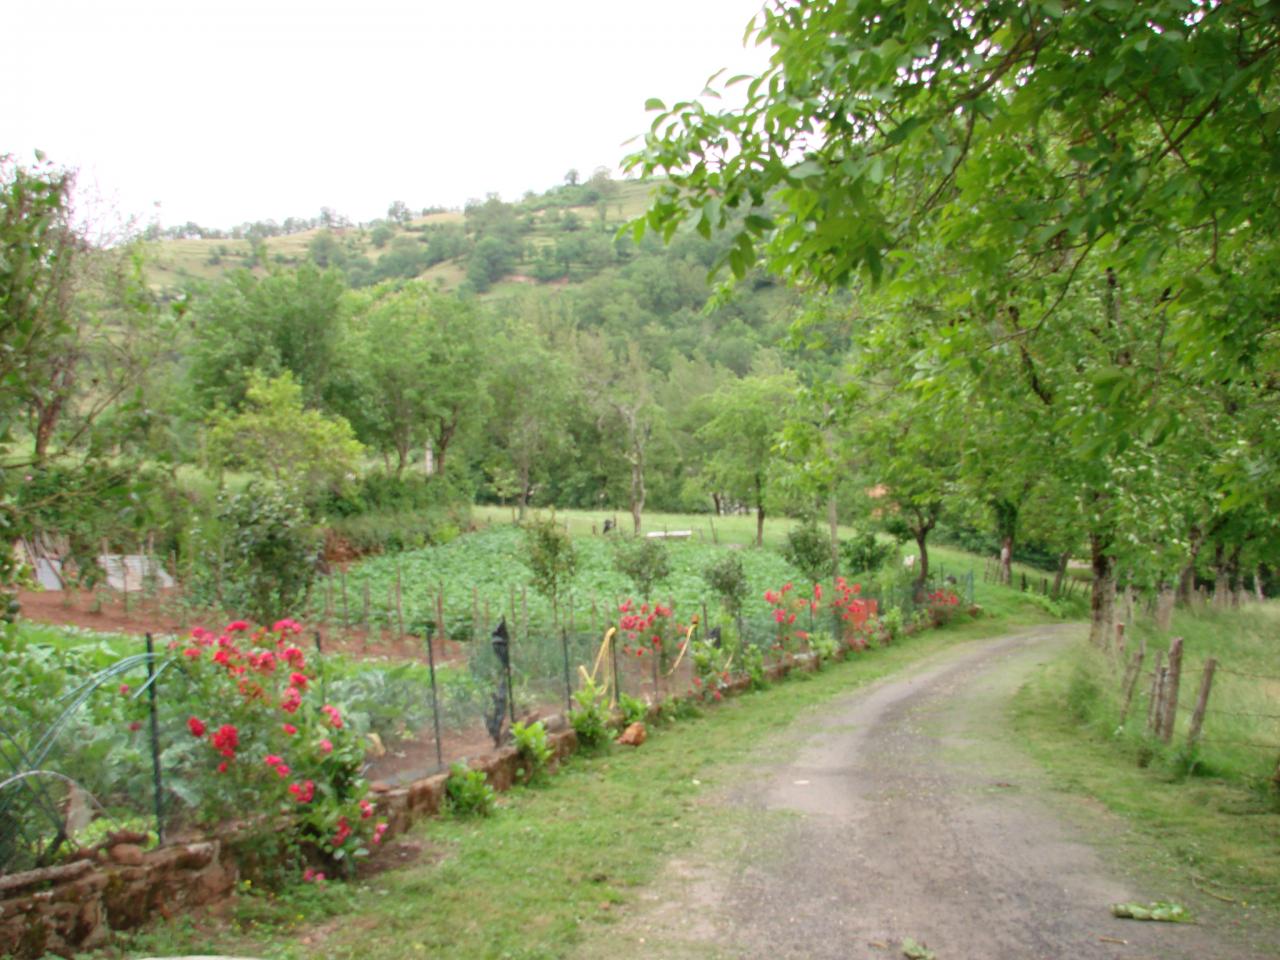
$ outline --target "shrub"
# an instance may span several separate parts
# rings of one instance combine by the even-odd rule
[[[873,572],[881,568],[893,552],[893,546],[889,544],[881,544],[872,532],[864,531],[842,542],[840,548],[842,564],[847,575],[859,573]]]
[[[217,557],[213,559],[214,569],[205,573],[216,577],[221,589],[221,600],[226,606],[243,610],[259,622],[269,622],[291,610],[301,608],[317,572],[320,543],[318,533],[309,523],[302,508],[292,502],[277,488],[252,483],[242,492],[221,500],[221,509],[216,517],[224,537]]]
[[[624,724],[628,726],[634,723],[644,721],[648,714],[647,705],[639,699],[622,693],[619,698],[619,707],[623,717]]]
[[[186,648],[173,641],[192,687],[189,695],[195,711],[186,721],[188,735],[175,753],[185,775],[169,780],[172,788],[195,805],[199,821],[217,826],[235,818],[245,821],[236,842],[251,872],[280,875],[301,868],[307,853],[347,869],[352,859],[367,854],[366,841],[378,842],[386,825],[370,825],[374,811],[360,773],[364,760],[363,744],[335,706],[321,702],[303,651],[292,643],[301,626],[290,620],[280,620],[270,629],[251,630],[246,621],[234,621],[219,635],[196,627]]]
[[[541,778],[554,754],[554,750],[548,742],[545,726],[540,721],[529,724],[516,721],[511,730],[517,752],[524,765],[523,772],[527,780],[533,781]]]
[[[613,565],[617,571],[631,580],[642,599],[648,602],[652,597],[655,586],[669,577],[672,569],[668,550],[661,541],[646,538],[619,541],[614,548]]]
[[[450,767],[450,774],[445,783],[447,808],[456,816],[469,817],[475,816],[484,817],[491,816],[495,809],[496,795],[482,771],[469,768],[463,761],[457,761]]]
[[[717,594],[726,613],[732,619],[736,619],[740,614],[749,589],[748,583],[740,555],[729,552],[703,569],[703,578],[711,589]]]
[[[573,695],[578,706],[570,712],[569,719],[577,735],[579,745],[585,750],[597,749],[609,742],[608,716],[604,704],[604,689],[585,676],[582,685]]]
[[[812,583],[817,583],[830,575],[832,568],[831,543],[830,537],[822,532],[815,523],[805,523],[789,532],[781,552],[784,558],[797,569]]]

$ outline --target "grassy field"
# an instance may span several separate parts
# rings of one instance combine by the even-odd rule
[[[505,796],[491,822],[448,819],[427,822],[410,834],[402,851],[419,858],[411,865],[344,887],[295,889],[278,898],[245,891],[232,905],[229,919],[190,918],[166,924],[121,943],[115,955],[174,954],[197,950],[267,958],[327,957],[377,960],[410,956],[539,958],[563,957],[582,942],[596,942],[607,951],[611,925],[669,858],[714,836],[729,842],[761,828],[758,814],[745,810],[727,815],[700,801],[752,775],[747,763],[759,741],[836,696],[896,671],[948,645],[1038,620],[1039,611],[1026,606],[1019,615],[999,624],[981,620],[917,635],[902,643],[837,664],[822,673],[728,701],[700,716],[658,730],[641,750],[575,758],[543,788],[521,788]]]

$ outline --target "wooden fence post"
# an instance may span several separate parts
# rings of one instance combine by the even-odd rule
[[[340,571],[340,579],[342,606],[342,619],[344,631],[348,629],[350,625],[347,583],[345,568]]]
[[[402,594],[402,582],[401,582],[399,565],[397,565],[397,578],[395,588],[395,595],[398,635],[402,639],[405,635]]]
[[[1170,642],[1167,680],[1162,692],[1163,706],[1163,714],[1161,718],[1160,737],[1167,744],[1172,738],[1178,705],[1178,699],[1183,649],[1183,638],[1176,637]]]
[[[1157,649],[1153,672],[1152,682],[1149,695],[1147,726],[1149,734],[1157,731],[1158,718],[1160,714],[1160,701],[1164,668],[1163,664],[1164,652]]]
[[[1144,651],[1140,648],[1135,651],[1126,671],[1123,686],[1123,699],[1119,722],[1119,726],[1123,727],[1126,721],[1141,672],[1142,663],[1144,658]]]
[[[1209,698],[1216,666],[1216,659],[1211,657],[1206,660],[1199,692],[1188,730],[1187,746],[1189,751],[1194,748],[1199,739]]]

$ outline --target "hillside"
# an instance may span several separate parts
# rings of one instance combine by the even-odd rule
[[[447,290],[457,289],[470,278],[478,293],[497,292],[528,284],[558,284],[582,281],[621,260],[615,237],[619,227],[644,211],[651,186],[639,181],[612,181],[598,175],[583,184],[565,184],[509,204],[493,196],[469,205],[464,211],[436,211],[400,219],[384,219],[356,225],[315,226],[293,232],[262,236],[263,231],[280,230],[275,224],[253,224],[231,231],[207,230],[211,236],[151,240],[147,246],[147,280],[156,292],[173,295],[194,283],[215,282],[234,270],[247,269],[261,277],[274,267],[293,268],[307,261],[344,270],[351,285],[358,287],[389,278],[423,277]]]

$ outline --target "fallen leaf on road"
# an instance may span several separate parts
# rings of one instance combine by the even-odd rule
[[[1115,903],[1110,906],[1111,912],[1114,917],[1147,921],[1186,922],[1190,920],[1190,916],[1184,907],[1179,904],[1162,901],[1156,901],[1149,904],[1127,903]]]
[[[936,960],[936,953],[928,948],[924,945],[917,942],[910,938],[905,938],[902,942],[902,949],[903,955],[911,960]]]

